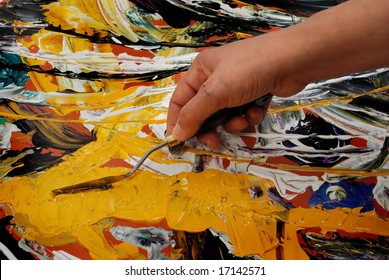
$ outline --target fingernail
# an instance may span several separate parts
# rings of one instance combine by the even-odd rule
[[[179,124],[177,123],[173,129],[172,133],[173,137],[177,140],[182,141],[186,140],[185,138],[185,134],[183,130],[181,128]]]

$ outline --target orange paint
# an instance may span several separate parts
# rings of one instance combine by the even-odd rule
[[[222,161],[222,165],[224,169],[227,169],[229,167],[230,163],[231,163],[229,159],[225,158],[223,158]]]
[[[62,150],[57,149],[53,148],[43,148],[42,150],[42,154],[49,154],[54,157],[59,157],[64,155],[64,151]]]
[[[32,80],[28,80],[24,86],[25,89],[29,91],[36,91],[37,89],[34,84]]]
[[[27,49],[32,53],[38,53],[39,51],[39,47],[35,45],[32,46]]]
[[[123,53],[127,53],[126,54],[138,57],[144,57],[151,58],[156,57],[150,51],[146,50],[136,50],[132,48],[124,46],[113,44],[111,45],[113,54],[118,55]]]
[[[39,67],[41,68],[41,69],[46,71],[53,70],[53,66],[48,62],[47,62]]]
[[[120,167],[127,168],[131,168],[134,167],[127,162],[122,159],[118,159],[112,158],[110,160],[102,165],[101,166],[102,168],[107,167]]]
[[[253,148],[257,142],[257,138],[254,137],[242,136],[241,137],[242,140],[248,148]]]
[[[11,144],[11,149],[21,151],[27,148],[31,148],[35,146],[32,142],[32,135],[30,134],[26,134],[22,132],[13,132],[10,140]]]
[[[351,139],[350,144],[356,147],[358,147],[365,148],[367,145],[367,140],[362,138],[355,137]]]

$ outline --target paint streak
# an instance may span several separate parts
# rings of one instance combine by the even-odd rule
[[[317,259],[368,260],[386,260],[389,252],[388,241],[388,237],[374,236],[367,234],[351,234],[342,231],[334,232],[329,232],[324,235],[320,231],[315,228],[312,229],[302,230],[298,232],[299,238],[305,251],[309,254],[312,259]]]
[[[161,228],[150,227],[146,228],[137,228],[137,229],[126,227],[119,226],[117,227],[112,227],[110,230],[111,234],[118,240],[126,242],[136,246],[147,251],[147,255],[148,259],[170,259],[162,253],[162,250],[169,246],[173,243],[173,247],[175,242],[171,242],[169,236],[171,236],[173,232],[168,232]]]
[[[218,250],[207,255],[217,258],[307,259],[312,258],[387,258],[387,239],[389,235],[388,154],[388,109],[389,69],[381,69],[309,85],[297,95],[286,99],[275,98],[263,124],[238,135],[231,135],[219,128],[223,148],[213,152],[193,139],[186,142],[182,153],[172,156],[167,149],[156,151],[133,176],[113,184],[109,189],[53,197],[51,190],[99,178],[127,173],[145,152],[163,141],[168,103],[177,83],[201,49],[281,29],[302,21],[311,14],[332,5],[332,1],[260,1],[199,1],[179,0],[157,1],[98,0],[22,1],[10,0],[0,6],[0,178],[0,204],[3,232],[10,232],[13,239],[6,244],[7,249],[18,246],[38,259],[159,259],[206,258],[206,245]],[[360,250],[350,255],[349,250]]]

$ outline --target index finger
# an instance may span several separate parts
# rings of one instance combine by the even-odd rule
[[[195,60],[192,65],[179,82],[171,98],[169,103],[169,107],[167,117],[167,122],[166,135],[171,135],[173,129],[177,122],[182,107],[190,101],[197,93],[203,83],[207,78],[205,74],[201,68]]]

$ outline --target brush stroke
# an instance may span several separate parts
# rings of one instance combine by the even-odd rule
[[[161,251],[168,246],[174,246],[174,241],[170,241],[171,232],[168,232],[161,228],[150,227],[146,228],[137,228],[137,229],[119,226],[110,228],[110,233],[118,240],[122,241],[127,242],[138,247],[146,250],[148,259],[154,260],[159,259],[168,259]]]
[[[312,259],[343,260],[387,260],[389,251],[387,238],[382,236],[374,237],[367,234],[364,237],[363,234],[355,235],[345,232],[332,232],[325,235],[318,233],[313,229],[312,231],[306,230],[299,231],[298,233],[305,250],[306,250]]]

